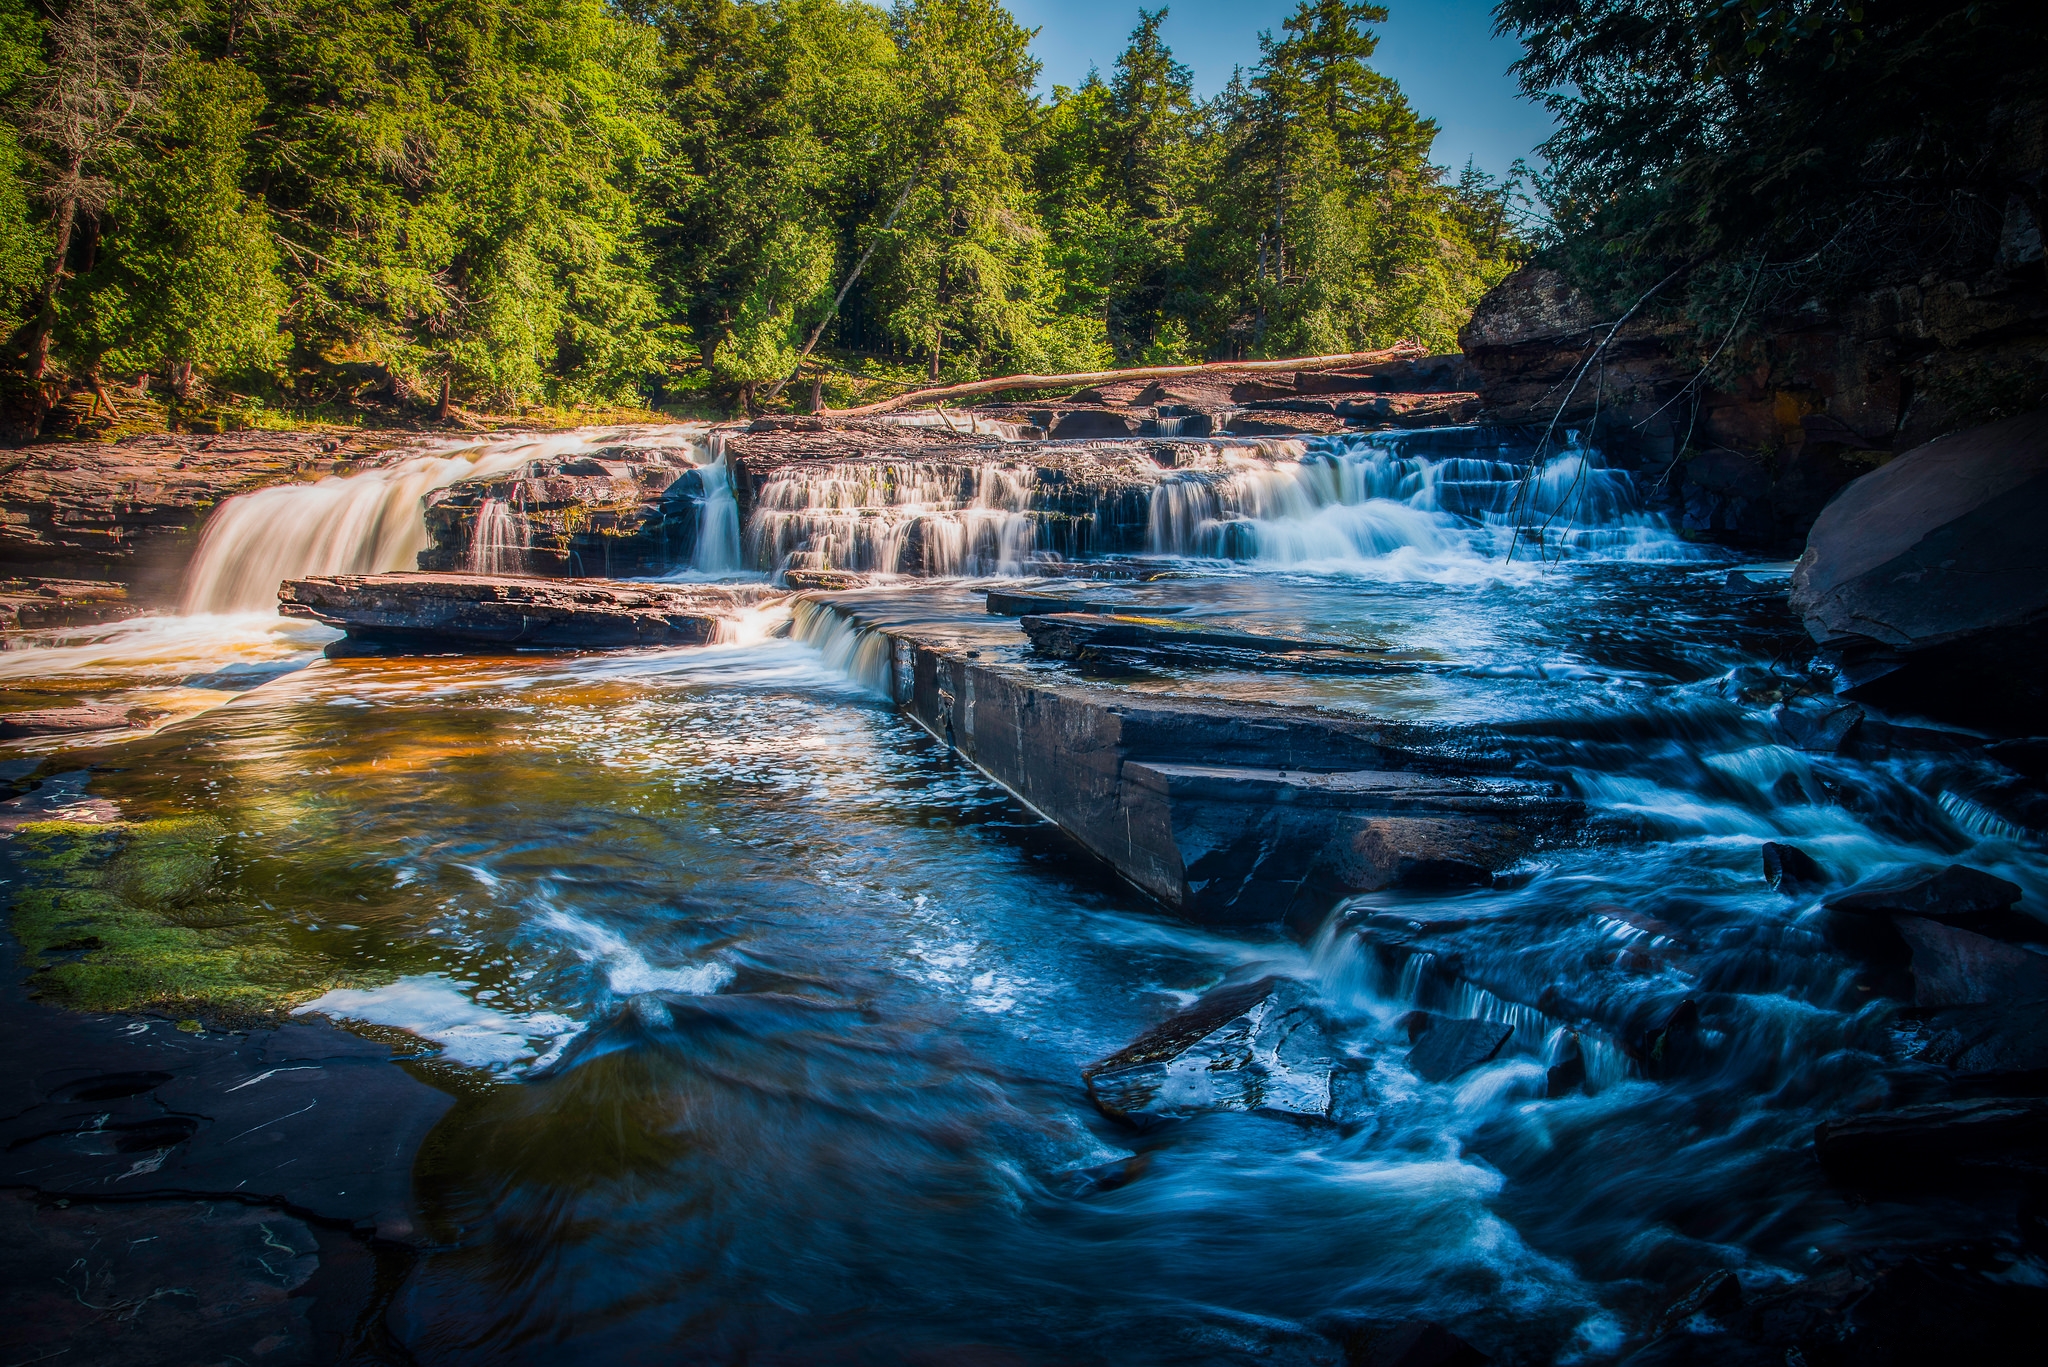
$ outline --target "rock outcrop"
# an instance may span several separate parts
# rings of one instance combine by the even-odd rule
[[[1850,485],[1816,520],[1793,581],[1791,602],[1816,641],[1842,658],[1845,680],[1857,697],[1995,729],[2038,734],[2048,691],[2048,472],[2048,409],[1947,436],[1917,448]]]
[[[136,608],[168,606],[177,601],[184,566],[197,546],[199,529],[209,511],[227,498],[264,486],[352,471],[397,442],[390,436],[320,432],[252,432],[215,436],[155,436],[114,443],[44,443],[9,452],[0,464],[0,562],[54,578],[127,584]]]
[[[1628,320],[1586,368],[1609,329],[1627,308],[1597,305],[1559,271],[1539,263],[1515,272],[1482,299],[1459,337],[1481,399],[1478,422],[1590,428],[1613,458],[1671,474],[1670,493],[1688,529],[1701,537],[1790,554],[1834,492],[1887,457],[1999,411],[2013,413],[2048,403],[2048,305],[2037,247],[2030,258],[1999,259],[1969,279],[1924,279],[1871,291],[1831,309],[1810,307],[1763,319],[1732,378],[1698,383],[1707,354],[1687,327],[1651,305]]]
[[[280,613],[341,627],[348,635],[344,653],[502,649],[518,647],[583,648],[710,644],[742,608],[769,595],[765,588],[403,573],[290,580],[280,588]]]
[[[1487,884],[1577,817],[1581,808],[1552,784],[1503,774],[1486,738],[1459,727],[1342,717],[1305,707],[1133,694],[1031,663],[1026,654],[972,648],[952,629],[892,625],[870,636],[877,686],[919,723],[1148,893],[1175,910],[1204,921],[1317,925],[1341,897],[1400,884]],[[837,604],[804,604],[800,611],[840,612]]]

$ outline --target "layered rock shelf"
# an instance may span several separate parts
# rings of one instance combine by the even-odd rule
[[[710,644],[740,610],[770,595],[765,587],[640,584],[598,580],[561,580],[437,574],[386,574],[320,577],[289,581],[279,589],[280,612],[286,616],[313,619],[346,631],[346,643],[333,654],[520,648],[605,648]]]
[[[903,712],[1166,907],[1204,921],[1315,925],[1342,897],[1401,884],[1485,884],[1573,826],[1580,809],[1552,783],[1517,775],[1497,733],[1483,727],[1342,716],[1288,703],[1135,694],[1071,671],[1038,665],[1017,624],[995,617],[988,628],[875,624],[863,616],[861,599],[812,599],[799,610],[837,614],[876,644],[870,684],[889,694]],[[1022,627],[1066,620],[1085,630],[1085,614],[1020,619]],[[1236,641],[1240,633],[1193,632],[1189,635]]]

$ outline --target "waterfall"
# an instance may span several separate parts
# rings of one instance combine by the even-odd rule
[[[1607,467],[1596,452],[1573,444],[1534,470],[1505,447],[1486,455],[1433,457],[1407,451],[1400,437],[1376,436],[1311,450],[1292,460],[1227,452],[1217,468],[1177,471],[1154,489],[1149,512],[1148,549],[1155,554],[1292,564],[1381,560],[1401,554],[1436,561],[1499,558],[1518,539],[1518,553],[1534,560],[1538,541],[1548,556],[1605,556],[1629,559],[1685,559],[1693,554],[1661,518],[1643,511],[1630,474]]]
[[[761,486],[747,531],[747,558],[759,569],[820,568],[937,575],[1019,572],[1036,545],[1037,523],[1030,514],[1037,472],[990,462],[968,467],[934,462],[884,460],[819,464],[780,475]]]
[[[507,499],[487,498],[479,508],[471,535],[467,567],[471,573],[494,575],[519,573],[524,567],[524,553],[530,545],[530,531],[524,518],[516,515]]]
[[[713,458],[698,470],[703,495],[696,543],[692,558],[692,568],[700,573],[715,574],[733,573],[742,570],[739,516],[724,445],[724,432],[711,434],[710,449]]]
[[[314,483],[273,486],[229,499],[209,517],[187,576],[182,608],[187,614],[273,611],[280,582],[302,576],[411,570],[429,541],[420,506],[423,495],[461,480],[504,473],[534,459],[623,444],[702,446],[705,428],[693,425],[656,428],[596,429],[537,436],[531,433],[479,442],[448,444],[352,475],[327,477]],[[481,526],[470,553],[473,558],[483,551]],[[498,551],[510,550],[511,541],[499,541]]]

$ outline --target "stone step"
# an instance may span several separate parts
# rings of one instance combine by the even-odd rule
[[[280,614],[322,621],[347,632],[346,646],[329,654],[434,652],[531,647],[579,649],[710,644],[719,638],[722,625],[746,607],[774,595],[766,586],[676,585],[591,579],[550,579],[418,573],[321,576],[285,582],[279,590]]]

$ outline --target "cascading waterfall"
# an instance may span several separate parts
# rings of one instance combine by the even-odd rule
[[[516,573],[523,563],[523,553],[530,545],[530,534],[525,520],[515,514],[511,504],[503,499],[491,498],[484,501],[476,515],[468,557],[468,568],[473,573],[494,575]]]
[[[710,435],[709,448],[712,458],[698,472],[703,491],[697,539],[692,556],[692,570],[707,574],[729,574],[742,570],[739,512],[724,446],[724,433],[717,432]]]
[[[824,464],[770,480],[759,491],[746,535],[747,559],[757,569],[821,568],[942,575],[1019,572],[1035,546],[1038,525],[1030,515],[1036,472],[988,462],[970,468],[911,460]]]
[[[272,611],[280,582],[295,577],[412,569],[429,542],[420,504],[426,493],[463,480],[501,474],[532,460],[626,443],[704,448],[705,427],[694,426],[651,429],[613,429],[534,436],[530,434],[459,446],[452,443],[354,475],[328,477],[314,483],[274,486],[230,499],[210,516],[188,574],[182,607],[186,614]],[[507,553],[510,541],[487,542],[481,525],[470,555]],[[510,510],[501,506],[498,514],[511,522]]]
[[[1652,560],[1685,559],[1692,554],[1661,518],[1643,511],[1630,474],[1607,467],[1596,452],[1573,444],[1533,472],[1504,448],[1490,456],[1430,457],[1405,451],[1398,438],[1374,437],[1280,461],[1226,453],[1221,468],[1183,471],[1162,480],[1151,501],[1148,549],[1154,554],[1298,564],[1386,559],[1404,551],[1428,559],[1497,558],[1517,539],[1527,558],[1589,555]]]

